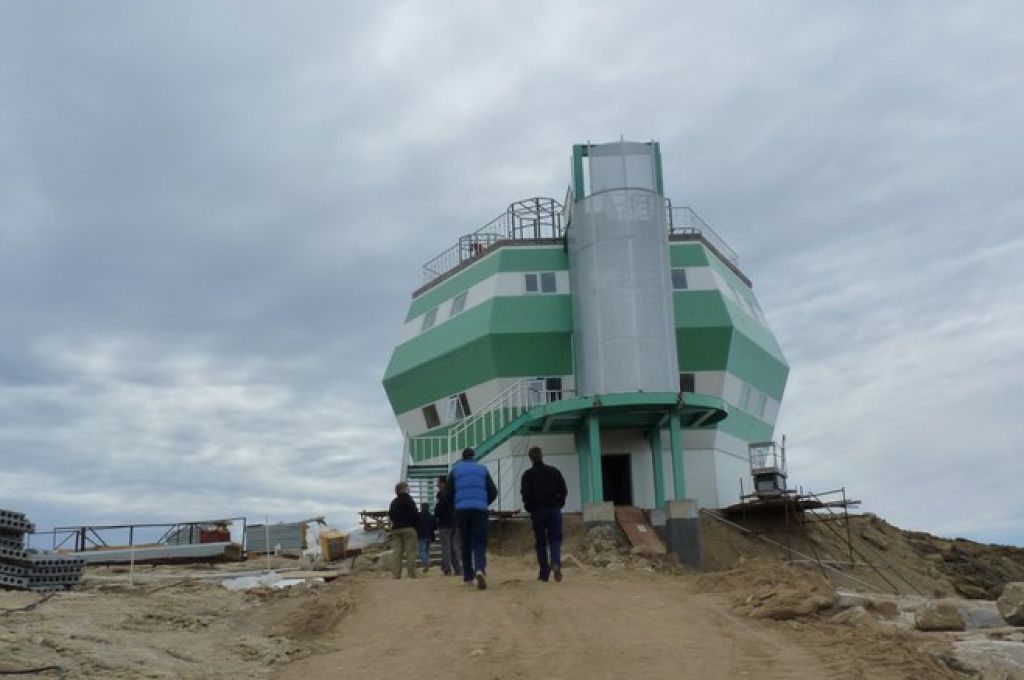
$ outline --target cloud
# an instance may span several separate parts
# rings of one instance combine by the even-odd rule
[[[188,3],[77,8],[41,2],[0,9],[0,334],[0,502],[30,511],[41,524],[181,518],[200,514],[293,518],[326,511],[346,524],[357,508],[383,505],[398,469],[401,440],[379,382],[424,261],[523,197],[565,194],[571,143],[627,137],[662,141],[667,189],[676,205],[693,205],[737,251],[793,368],[779,429],[789,435],[794,481],[810,489],[845,485],[871,509],[914,528],[1024,543],[1014,479],[1019,478],[1017,396],[1021,382],[1022,290],[1016,271],[1024,212],[1016,165],[1024,150],[1017,128],[1024,110],[1018,75],[1024,66],[1016,3],[935,9],[924,3],[881,7],[810,3],[671,4],[662,2],[501,5],[393,3],[385,7],[306,3],[300,10],[271,3]]]

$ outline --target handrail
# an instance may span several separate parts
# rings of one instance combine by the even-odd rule
[[[548,390],[542,387],[538,389],[538,380],[534,378],[520,378],[502,390],[486,404],[464,419],[454,424],[444,434],[410,437],[410,452],[412,461],[436,458],[446,454],[449,467],[453,462],[453,454],[461,449],[477,446],[499,432],[514,420],[533,408],[555,400],[552,395],[557,393],[559,398],[573,390]]]
[[[561,238],[563,234],[563,205],[551,198],[536,197],[511,203],[504,212],[473,232],[459,238],[457,243],[425,263],[423,267],[424,283],[428,283],[458,266],[463,262],[474,258],[498,241],[507,240],[530,240],[546,238]]]
[[[668,209],[670,218],[669,222],[671,234],[699,234],[712,244],[726,260],[734,265],[738,264],[739,256],[693,209],[687,206],[673,208],[669,202]]]

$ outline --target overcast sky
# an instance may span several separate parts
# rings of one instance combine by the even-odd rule
[[[869,509],[906,528],[1024,545],[1024,171],[1024,8],[1018,2],[485,3],[47,2],[0,3],[0,506],[28,512],[40,525],[190,519],[229,515],[291,520],[318,513],[345,527],[362,507],[384,507],[399,469],[401,440],[380,382],[425,261],[523,197],[564,197],[573,142],[656,139],[662,143],[666,191],[677,205],[692,205],[737,252],[792,367],[778,432],[788,434],[792,483],[817,491],[844,486]]]

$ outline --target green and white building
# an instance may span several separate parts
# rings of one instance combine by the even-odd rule
[[[721,507],[739,501],[741,481],[750,490],[748,444],[772,439],[789,367],[734,252],[689,208],[673,206],[664,193],[659,144],[621,142],[573,147],[571,184],[564,203],[541,197],[522,201],[424,265],[425,283],[414,293],[400,338],[382,381],[405,440],[401,474],[429,495],[433,477],[446,471],[466,446],[473,446],[501,489],[493,509],[519,509],[519,481],[530,445],[542,446],[547,462],[562,469],[570,488],[567,511],[580,511],[584,504],[608,500],[654,510],[670,499],[694,498],[701,507]]]

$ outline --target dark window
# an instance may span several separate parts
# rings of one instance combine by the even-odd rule
[[[680,392],[684,392],[695,393],[695,374],[691,373],[679,373],[679,386]]]
[[[525,293],[557,293],[557,281],[555,272],[542,272],[538,273],[528,273],[524,274]]]
[[[555,293],[557,289],[556,286],[555,272],[544,272],[540,274],[541,293]]]
[[[562,377],[550,377],[545,379],[545,390],[548,403],[561,400],[562,398]]]
[[[431,404],[422,408],[422,411],[427,429],[432,429],[440,425],[440,420],[435,404]]]
[[[687,283],[686,270],[684,269],[672,269],[672,281],[673,289],[678,290],[686,290],[688,287]]]
[[[464,309],[467,297],[467,292],[461,293],[452,300],[450,312],[450,316],[453,316],[459,313]]]
[[[427,312],[424,316],[421,328],[421,332],[428,330],[434,326],[436,320],[437,312],[437,308],[433,308]]]
[[[538,278],[537,274],[533,273],[528,273],[524,275],[525,287],[526,293],[533,293],[538,292]]]

